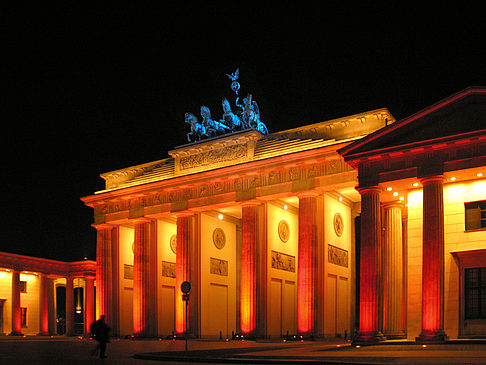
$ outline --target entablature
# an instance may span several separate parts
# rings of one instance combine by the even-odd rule
[[[135,218],[141,216],[147,216],[221,205],[242,202],[269,195],[292,194],[309,190],[326,190],[326,186],[334,186],[338,184],[353,186],[356,184],[356,172],[336,152],[338,146],[335,145],[292,154],[292,160],[285,156],[279,156],[268,160],[252,162],[194,174],[154,183],[94,195],[82,199],[86,204],[94,208],[95,224]]]

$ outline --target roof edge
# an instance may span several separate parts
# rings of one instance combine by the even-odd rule
[[[482,86],[472,86],[466,88],[447,97],[413,114],[374,132],[363,138],[337,151],[341,155],[345,158],[346,156],[350,156],[354,150],[391,132],[420,118],[438,110],[451,103],[459,100],[473,94],[486,94],[486,87]]]

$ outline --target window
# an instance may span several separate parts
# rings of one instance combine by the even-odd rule
[[[27,282],[25,281],[20,281],[20,292],[23,293],[27,293]]]
[[[465,319],[479,319],[481,318],[486,319],[486,266],[481,268],[477,268],[465,269]]]
[[[475,202],[471,202],[465,203],[465,226],[466,230],[474,230],[486,228],[486,201],[479,201]]]
[[[21,307],[21,326],[23,327],[27,327],[27,308],[25,307]]]

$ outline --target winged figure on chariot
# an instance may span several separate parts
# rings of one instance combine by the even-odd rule
[[[255,129],[259,131],[263,134],[268,134],[268,130],[265,124],[261,120],[258,105],[252,98],[251,94],[244,98],[241,105],[239,95],[240,85],[238,81],[239,75],[239,68],[233,74],[226,74],[231,81],[231,89],[236,93],[236,100],[235,102],[236,108],[234,112],[227,98],[222,98],[222,106],[223,112],[222,117],[218,120],[212,119],[210,110],[205,106],[201,106],[200,115],[201,113],[201,123],[193,113],[185,113],[185,122],[191,125],[191,129],[187,136],[188,142],[196,142],[206,138],[214,137],[228,133],[249,129]]]

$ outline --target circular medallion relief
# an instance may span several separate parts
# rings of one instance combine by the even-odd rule
[[[221,249],[225,246],[226,240],[226,239],[224,231],[220,228],[216,228],[213,232],[213,242],[216,247],[216,248]]]
[[[176,234],[175,234],[170,237],[170,247],[173,253],[176,254],[177,245],[176,236],[177,238]]]
[[[335,232],[338,237],[339,237],[342,235],[344,228],[343,218],[342,217],[340,213],[336,213],[334,216],[333,223]]]
[[[290,235],[290,231],[289,224],[284,220],[283,220],[279,222],[278,227],[278,234],[281,241],[285,243],[286,242],[288,241]]]

